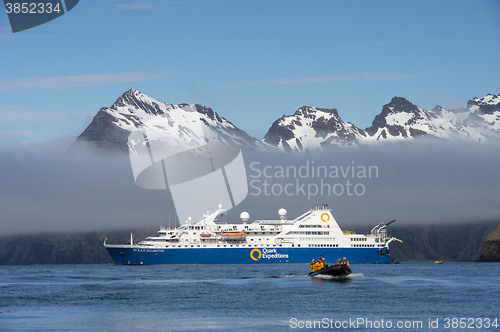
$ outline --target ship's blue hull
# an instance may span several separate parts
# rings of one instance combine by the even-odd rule
[[[334,262],[339,258],[346,257],[350,263],[390,263],[390,257],[388,248],[286,248],[279,247],[249,248],[181,248],[172,249],[121,247],[106,247],[116,264],[132,265],[175,264],[255,264],[278,263],[310,263],[312,259],[317,260],[321,254],[329,262]]]

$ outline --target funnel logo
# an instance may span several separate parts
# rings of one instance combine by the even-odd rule
[[[327,213],[323,213],[320,218],[321,218],[322,221],[325,222],[329,221],[330,217],[331,216]]]
[[[194,105],[180,108],[174,113],[169,114],[165,117],[155,117],[146,123],[139,129],[132,132],[128,137],[129,155],[135,181],[139,187],[147,189],[170,189],[179,221],[185,221],[190,217],[199,218],[207,211],[212,210],[220,204],[226,207],[234,207],[242,201],[248,194],[247,178],[242,153],[238,145],[234,143],[220,141],[217,134],[202,122],[200,114]],[[159,135],[159,129],[164,131]]]
[[[46,23],[59,17],[70,11],[78,4],[79,0],[45,0],[41,1],[25,0],[21,1],[11,0],[3,0],[13,33],[25,30]]]
[[[251,250],[250,255],[251,259],[255,261],[259,260],[259,258],[260,260],[262,256],[262,252],[259,249],[255,248],[256,249]],[[258,256],[256,257],[255,258],[255,253]]]

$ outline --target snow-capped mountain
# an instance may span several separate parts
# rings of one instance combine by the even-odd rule
[[[394,97],[391,102],[383,106],[381,113],[376,116],[371,126],[363,130],[350,123],[342,121],[336,109],[324,109],[305,106],[296,111],[293,115],[283,116],[275,121],[262,141],[291,153],[300,153],[308,151],[320,151],[329,147],[346,147],[390,141],[410,140],[421,137],[478,142],[488,141],[500,138],[500,95],[489,94],[482,98],[475,98],[469,101],[466,108],[447,110],[438,105],[430,111],[420,108],[404,98]]]
[[[438,105],[431,110],[422,109],[402,97],[394,97],[374,119],[371,126],[363,130],[348,122],[344,122],[340,117],[337,110],[302,106],[293,115],[283,116],[274,122],[262,140],[251,137],[224,118],[205,106],[184,104],[174,105],[161,102],[135,90],[128,90],[110,107],[101,108],[90,124],[78,138],[76,142],[87,142],[101,149],[128,152],[127,139],[131,132],[142,126],[147,126],[154,139],[166,141],[174,145],[197,146],[205,144],[206,140],[215,141],[233,142],[246,150],[269,152],[301,153],[319,151],[334,147],[347,147],[391,141],[412,140],[420,137],[477,142],[482,142],[500,138],[500,95],[489,94],[485,97],[469,100],[465,108],[447,110]]]
[[[382,112],[376,116],[371,126],[365,129],[367,136],[365,141],[378,140],[397,140],[421,137],[437,138],[451,140],[466,140],[479,142],[499,137],[500,131],[500,96],[489,95],[480,99],[476,98],[469,101],[466,108],[447,110],[440,106],[435,107],[429,111],[422,109],[402,97],[394,97],[391,102],[383,106]]]
[[[149,139],[167,141],[174,144],[189,147],[204,145],[207,140],[214,141],[234,142],[244,149],[257,150],[277,150],[250,136],[227,120],[221,117],[211,109],[204,106],[183,104],[175,105],[164,103],[135,90],[129,90],[119,97],[111,107],[102,107],[87,128],[78,136],[77,141],[89,143],[101,150],[110,151],[119,151],[128,153],[128,137],[131,132],[142,126],[147,126],[150,135]]]
[[[279,148],[290,153],[296,153],[304,151],[315,151],[331,146],[352,146],[357,144],[360,138],[364,138],[366,136],[365,132],[352,124],[344,122],[340,117],[336,109],[326,109],[307,106],[303,106],[296,111],[292,116],[283,116],[279,119],[275,121],[263,139],[264,142]]]

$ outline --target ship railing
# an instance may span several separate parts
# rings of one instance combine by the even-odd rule
[[[295,239],[287,238],[276,238],[275,240],[275,244],[277,245],[281,245],[283,243],[289,243],[293,244],[295,243]]]
[[[386,229],[383,229],[379,230],[378,234],[380,239],[383,240],[387,239],[388,238],[387,234],[387,230]]]

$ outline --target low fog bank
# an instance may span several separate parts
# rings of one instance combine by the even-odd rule
[[[250,212],[250,220],[278,218],[277,210],[282,207],[287,209],[289,219],[294,218],[316,205],[328,204],[341,227],[347,229],[362,225],[374,225],[382,221],[398,220],[397,225],[406,224],[459,223],[500,219],[500,178],[498,174],[500,163],[500,144],[476,144],[421,140],[352,148],[332,149],[320,154],[310,154],[298,156],[260,154],[243,152],[249,186],[249,194],[242,203],[230,210],[224,219],[228,222],[239,221],[239,214],[243,211]],[[0,150],[0,202],[2,235],[48,232],[92,231],[108,229],[132,229],[162,225],[167,226],[176,222],[175,209],[169,190],[145,190],[135,185],[128,156],[98,154],[90,150],[81,150],[76,154],[66,154],[65,147],[69,146],[60,140],[16,150]],[[193,216],[193,220],[199,220],[201,216]]]
[[[107,155],[89,150],[79,149],[78,154],[66,152],[67,146],[58,140],[36,146],[31,146],[20,150],[0,151],[0,208],[2,212],[0,223],[2,234],[44,233],[100,230],[107,229],[134,229],[140,226],[160,225],[162,220],[167,224],[169,216],[173,219],[175,212],[168,192],[144,190],[135,185],[128,156],[120,155]]]
[[[374,225],[382,221],[397,220],[407,224],[460,223],[477,221],[498,220],[500,216],[500,179],[497,174],[500,163],[500,144],[490,144],[453,143],[435,140],[421,140],[417,141],[390,143],[346,149],[332,149],[323,153],[298,156],[253,156],[255,166],[246,168],[250,184],[248,197],[239,207],[248,210],[252,216],[259,219],[277,215],[277,206],[286,208],[292,219],[315,205],[328,204],[340,225],[347,228],[351,225]],[[323,167],[312,179],[313,163],[317,172],[319,166],[325,166],[328,170],[339,171],[325,176]],[[304,172],[294,176],[292,167],[287,175],[286,168],[294,165],[298,173],[300,166]],[[274,195],[287,185],[289,194]],[[298,186],[305,184],[302,191],[297,191]],[[281,169],[285,170],[285,178],[281,177]],[[264,191],[267,180],[267,197]],[[326,184],[330,184],[330,193],[326,194],[329,188]],[[276,190],[272,192],[273,184]],[[321,193],[322,185],[325,190]],[[258,196],[251,195],[259,192]]]

